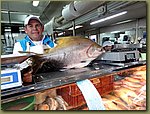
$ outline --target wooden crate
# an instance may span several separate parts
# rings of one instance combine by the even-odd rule
[[[62,96],[65,101],[71,106],[76,107],[81,106],[85,104],[86,104],[86,102],[83,95],[82,94],[80,90],[76,84],[77,83],[72,83],[74,84],[70,84],[64,87],[57,89],[57,94]],[[97,90],[100,94],[102,96],[109,93],[113,91],[113,86],[114,76],[110,75],[107,76],[99,77],[91,79],[90,80],[93,84]]]

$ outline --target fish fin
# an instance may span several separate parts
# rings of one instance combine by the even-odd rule
[[[20,53],[33,55],[42,55],[44,54],[39,54],[34,52],[24,51],[17,51]]]
[[[29,58],[30,55],[18,55],[11,54],[7,55],[1,55],[1,64],[5,65],[10,64],[16,64],[17,62],[17,64],[22,62],[26,60],[28,58]]]

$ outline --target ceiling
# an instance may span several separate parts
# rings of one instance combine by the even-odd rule
[[[126,20],[135,21],[137,19],[145,18],[146,20],[147,14],[147,6],[146,2],[131,2],[125,3],[127,2],[122,2],[122,4],[120,5],[118,4],[117,6],[113,5],[111,2],[106,4],[108,5],[107,8],[107,13],[105,15],[97,16],[96,14],[95,18],[94,15],[92,15],[93,17],[91,18],[87,21],[87,18],[86,21],[82,23],[83,27],[79,29],[78,28],[76,32],[84,32],[85,30],[85,29],[89,31],[96,30],[96,29],[101,27],[101,28],[103,27],[112,26],[118,23],[119,22],[128,21]],[[90,25],[90,23],[96,20],[102,19],[109,16],[116,14],[120,12],[124,12],[122,11],[126,11],[128,12],[124,15],[120,16],[119,17],[108,20],[94,25]],[[80,17],[79,20],[81,20],[85,19],[86,15],[85,17],[84,18]],[[87,15],[89,15],[88,13]]]
[[[54,16],[61,16],[62,9],[72,1],[40,1],[39,6],[37,7],[32,6],[32,1],[16,1],[18,2],[10,1],[1,1],[1,20],[2,26],[14,26],[18,25],[19,26],[23,26],[23,22],[26,17],[31,14],[33,14],[39,16],[40,16],[40,18],[43,22],[45,24],[51,20]],[[146,17],[146,2],[138,1],[140,2],[134,1],[136,2],[123,2],[119,1],[121,2],[107,2],[107,5],[110,7],[107,7],[107,14],[99,16],[97,16],[97,14],[92,13],[96,16],[93,16],[88,19],[87,20],[88,14],[85,14],[85,16],[81,16],[76,20],[83,20],[82,22],[76,22],[78,25],[78,23],[82,23],[82,24],[84,27],[79,30],[83,31],[86,29],[99,28],[97,27],[109,26],[116,23],[116,22],[125,21],[125,20],[141,18]],[[105,16],[111,15],[117,12],[123,11],[126,10],[129,12],[127,14],[119,17],[120,18],[109,20],[105,22],[91,26],[90,25],[89,23],[92,21],[102,18],[107,17]]]
[[[61,15],[61,11],[63,7],[64,5],[65,7],[65,5],[70,3],[70,1],[40,1],[39,5],[37,6],[39,7],[35,7],[32,5],[32,1],[15,1],[17,2],[11,1],[1,1],[1,23],[6,24],[4,25],[9,25],[11,22],[11,25],[16,24],[14,25],[19,24],[23,24],[24,20],[27,16],[31,14],[34,15],[40,16],[40,18],[43,22],[44,24],[48,22],[54,15]]]

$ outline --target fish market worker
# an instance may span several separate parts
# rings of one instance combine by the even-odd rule
[[[27,17],[24,22],[24,28],[25,32],[27,35],[25,37],[14,44],[13,54],[21,54],[17,51],[25,51],[37,53],[41,54],[44,53],[44,49],[48,48],[52,48],[56,45],[54,43],[49,36],[45,35],[42,34],[44,30],[44,26],[40,19],[37,16],[31,15]]]
[[[103,46],[103,48],[106,52],[110,52],[112,49],[114,44],[112,43],[114,42],[109,41],[105,41],[102,46]]]

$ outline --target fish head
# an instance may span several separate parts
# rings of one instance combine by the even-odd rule
[[[88,48],[86,53],[89,58],[96,58],[101,55],[101,54],[105,52],[103,48],[101,47],[103,46],[101,46],[94,42],[94,43],[91,44]]]

